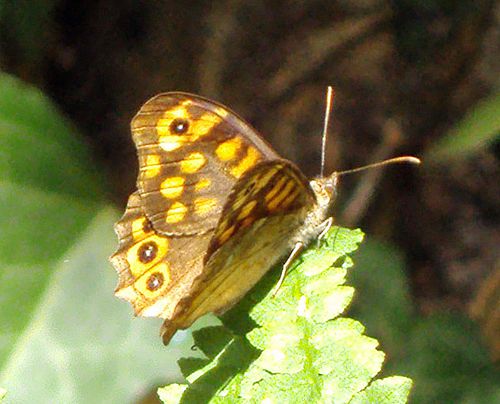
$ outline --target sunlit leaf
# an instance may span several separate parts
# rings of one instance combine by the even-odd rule
[[[406,402],[411,381],[406,378],[383,379],[374,384],[373,379],[380,372],[385,355],[378,348],[378,341],[365,335],[363,325],[355,320],[339,316],[351,301],[354,289],[344,284],[347,272],[353,264],[348,255],[355,250],[363,237],[361,231],[333,228],[321,247],[313,247],[300,256],[276,296],[272,296],[272,288],[280,271],[271,271],[238,305],[222,318],[225,327],[195,333],[195,340],[211,361],[202,363],[197,371],[192,368],[187,378],[189,385],[170,385],[159,390],[160,397],[166,402],[190,403],[195,399],[205,402],[348,402],[354,398],[363,403],[373,397],[392,396],[396,402]],[[242,321],[233,321],[238,317],[245,317],[255,325],[248,332],[242,331]],[[215,351],[207,349],[207,345],[218,347]],[[255,305],[248,304],[257,301]]]
[[[375,381],[363,391],[357,394],[350,402],[350,404],[369,404],[373,403],[382,404],[402,404],[406,402],[409,394],[412,383],[410,379],[398,376],[394,376],[378,380]]]

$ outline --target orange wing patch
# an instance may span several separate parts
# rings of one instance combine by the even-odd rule
[[[198,152],[193,152],[183,159],[180,164],[182,172],[188,174],[196,173],[207,163],[207,159],[202,153]]]
[[[287,179],[286,177],[282,177],[274,184],[270,190],[266,193],[264,198],[266,202],[267,203],[276,196],[277,193],[281,190],[285,183],[286,183]]]
[[[284,199],[277,205],[282,209],[287,209],[299,196],[300,192],[300,188],[296,187],[294,187],[293,191]]]
[[[211,180],[208,178],[201,178],[200,180],[196,182],[195,187],[195,191],[197,191],[197,192],[207,188],[211,185]]]
[[[257,201],[256,200],[252,200],[244,205],[240,211],[238,217],[237,215],[237,220],[242,220],[248,217],[252,211],[257,205]]]
[[[156,128],[159,138],[159,144],[162,149],[167,152],[176,150],[186,144],[196,142],[199,138],[208,134],[214,127],[222,122],[222,118],[218,115],[211,112],[205,113],[198,118],[194,119],[188,108],[191,102],[185,101],[178,107],[167,110],[157,122]]]
[[[185,219],[184,218],[188,210],[188,209],[183,203],[177,201],[177,202],[173,203],[169,209],[168,210],[166,215],[166,219],[165,219],[167,223],[176,223],[180,222]]]
[[[236,229],[236,225],[234,224],[229,227],[225,229],[220,234],[218,237],[218,241],[221,245],[228,241],[229,239],[234,233]]]
[[[212,112],[208,112],[204,114],[199,118],[193,121],[191,127],[192,128],[190,141],[195,141],[200,138],[208,134],[214,127],[222,122],[222,118],[218,115]]]
[[[156,122],[156,129],[159,138],[158,141],[161,148],[162,149],[167,152],[177,150],[185,143],[190,140],[183,135],[188,134],[190,124],[189,123],[191,118],[187,109],[188,101],[184,101],[177,107],[166,110],[161,118]]]
[[[139,217],[131,221],[131,232],[132,238],[134,242],[138,242],[148,237],[152,230],[150,222],[144,217]]]
[[[168,263],[164,262],[157,265],[146,274],[137,279],[134,285],[135,291],[141,293],[145,298],[149,299],[153,299],[157,297],[161,292],[167,288],[170,282],[170,268]],[[116,294],[119,296],[119,293]]]
[[[292,190],[296,187],[296,183],[294,180],[285,178],[286,184],[280,187],[278,191],[272,196],[274,197],[269,198],[266,204],[267,209],[272,212],[277,210],[278,207],[280,207],[281,202],[291,194]],[[267,199],[272,192],[272,191],[268,194],[266,194],[265,199]]]
[[[142,241],[135,244],[127,251],[127,260],[130,266],[132,275],[137,278],[141,276],[158,263],[166,254],[168,250],[168,240],[169,239],[152,234],[151,236],[144,237]]]
[[[196,214],[200,216],[203,216],[209,213],[214,209],[217,204],[217,199],[215,198],[201,197],[194,200],[194,209]]]
[[[228,161],[232,160],[237,157],[239,151],[242,145],[242,139],[239,137],[235,137],[224,142],[217,146],[216,151],[215,151],[218,158],[222,161]]]
[[[184,185],[185,181],[184,177],[176,176],[178,177],[169,177],[162,181],[160,189],[161,189],[161,194],[166,198],[171,199],[175,199],[182,195],[184,189]]]
[[[111,261],[120,275],[120,280],[115,292],[118,297],[128,300],[133,306],[138,315],[170,285],[171,275],[169,266],[164,260],[170,250],[170,242],[168,238],[158,235],[154,232],[148,219],[143,216],[140,207],[140,199],[137,194],[131,194],[125,215],[115,228],[120,240],[120,246],[116,253],[112,256]]]
[[[239,178],[246,172],[251,168],[255,166],[260,159],[261,155],[253,146],[249,146],[247,150],[246,156],[235,166],[230,169],[230,172],[234,177]]]
[[[161,169],[160,156],[155,154],[151,154],[146,156],[145,162],[141,168],[141,170],[146,178],[151,178],[155,177],[160,173]]]

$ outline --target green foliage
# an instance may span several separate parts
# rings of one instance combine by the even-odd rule
[[[412,380],[405,377],[397,376],[393,376],[373,381],[365,390],[358,392],[350,402],[350,404],[367,404],[371,403],[384,404],[393,404],[406,403],[407,401],[408,393],[412,386]]]
[[[492,363],[485,348],[482,344],[477,325],[462,315],[450,313],[440,313],[425,318],[417,315],[410,301],[408,282],[404,270],[404,261],[396,250],[388,245],[367,240],[356,254],[356,269],[349,272],[349,278],[359,292],[350,313],[364,323],[369,331],[383,342],[385,350],[391,355],[385,367],[386,372],[408,374],[414,381],[415,386],[412,390],[412,399],[417,403],[451,402],[456,403],[487,403],[500,402],[499,371]]]
[[[451,160],[462,159],[475,153],[484,148],[499,138],[500,134],[500,92],[499,92],[479,102],[466,117],[459,122],[453,129],[429,149],[423,160],[436,163],[444,163]]]
[[[88,224],[102,200],[101,188],[93,171],[82,143],[76,140],[69,127],[41,93],[6,75],[0,75],[0,170],[2,177],[0,184],[0,303],[2,309],[0,317],[3,324],[0,342],[0,367],[4,364],[13,348],[26,328],[49,280],[53,265],[59,256],[71,245],[72,241]]]
[[[126,402],[140,397],[145,391],[180,376],[173,367],[173,359],[189,347],[189,339],[182,345],[174,342],[168,350],[164,348],[158,335],[159,320],[134,320],[130,306],[115,298],[112,293],[118,278],[106,259],[116,247],[116,237],[111,229],[118,214],[106,205],[99,174],[91,160],[85,147],[68,124],[41,93],[6,75],[0,76],[0,203],[0,385],[8,391],[5,402]]]
[[[319,402],[406,402],[412,381],[403,377],[394,377],[372,381],[381,369],[384,358],[376,340],[364,335],[364,326],[356,320],[339,316],[350,303],[354,292],[352,287],[344,285],[347,271],[353,265],[349,255],[356,249],[363,236],[361,231],[333,228],[321,246],[307,250],[294,264],[277,295],[272,296],[279,270],[272,271],[234,308],[221,318],[223,326],[204,328],[194,333],[195,345],[208,359],[183,359],[179,364],[190,385],[174,384],[158,390],[160,397],[165,403],[220,402]]]
[[[6,390],[0,387],[0,402],[3,401],[4,398],[6,394]]]

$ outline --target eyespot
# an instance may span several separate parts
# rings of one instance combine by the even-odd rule
[[[138,257],[140,262],[144,264],[148,263],[152,261],[156,258],[158,250],[158,245],[154,242],[150,241],[145,243],[139,248],[138,253]]]
[[[171,132],[171,133],[180,134],[184,134],[188,131],[189,127],[189,123],[188,120],[181,118],[175,118],[171,123],[169,127]]]
[[[164,278],[162,274],[160,272],[156,272],[152,274],[151,274],[147,281],[146,286],[150,291],[154,291],[158,289],[162,286],[164,282]]]

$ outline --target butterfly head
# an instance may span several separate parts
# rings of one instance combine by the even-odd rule
[[[324,210],[326,214],[330,215],[333,207],[333,202],[335,198],[338,179],[338,177],[335,172],[329,176],[316,178],[310,181],[310,185],[315,194],[317,202],[320,208]]]

